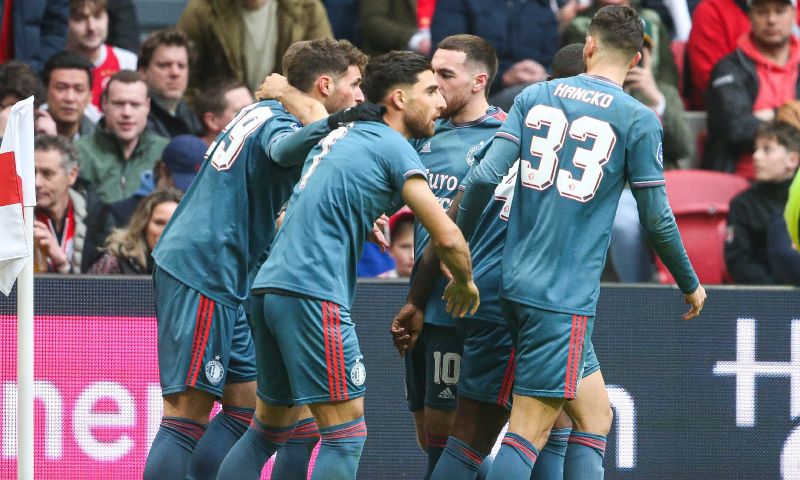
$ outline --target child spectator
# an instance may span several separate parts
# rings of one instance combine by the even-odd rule
[[[412,211],[407,207],[403,207],[389,219],[390,241],[389,255],[395,260],[395,269],[389,271],[381,275],[382,278],[409,278],[414,265],[414,223],[415,217]]]
[[[769,264],[767,232],[771,220],[782,212],[787,202],[790,184],[800,164],[800,132],[790,125],[782,122],[771,122],[763,125],[758,131],[755,142],[756,149],[753,156],[756,182],[747,190],[735,197],[731,202],[728,218],[728,236],[724,250],[727,267],[736,284],[774,284],[779,283]]]

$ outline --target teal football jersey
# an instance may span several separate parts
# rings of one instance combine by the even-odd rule
[[[206,152],[206,159],[161,237],[153,254],[156,264],[182,282],[215,301],[234,308],[247,299],[250,283],[274,236],[276,216],[291,194],[293,185],[300,179],[302,161],[296,167],[284,168],[271,160],[269,153],[274,144],[300,128],[299,121],[275,101],[262,101],[244,108],[218,137]]]
[[[376,122],[356,122],[351,125],[334,130],[309,153],[300,179],[291,198],[284,222],[275,239],[269,257],[256,276],[253,289],[277,289],[332,302],[349,308],[355,295],[356,265],[375,219],[397,207],[396,197],[409,176],[425,176],[425,170],[415,150],[405,138],[387,125]]]
[[[485,115],[473,121],[461,124],[455,124],[449,120],[438,120],[434,135],[428,139],[417,143],[417,150],[425,167],[430,188],[444,209],[448,209],[463,179],[473,164],[475,153],[492,138],[506,117],[506,113],[497,107],[489,107]],[[431,300],[426,308],[425,323],[443,326],[455,326],[455,319],[444,309],[445,305],[441,299],[446,283],[441,278],[436,284],[430,296]],[[430,239],[429,234],[419,221],[415,221],[414,238],[415,259],[419,260]]]
[[[593,316],[599,293],[599,282],[605,261],[612,223],[620,195],[627,181],[634,188],[664,185],[661,148],[662,128],[655,113],[628,95],[617,85],[602,78],[584,74],[575,77],[540,83],[527,88],[518,96],[507,120],[495,136],[517,144],[520,159],[502,259],[502,297],[516,302],[552,311]],[[472,177],[488,176],[491,162],[483,161]]]

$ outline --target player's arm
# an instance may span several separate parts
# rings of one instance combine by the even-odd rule
[[[273,73],[265,78],[255,95],[257,100],[276,99],[291,113],[300,120],[303,125],[308,125],[329,115],[322,103],[316,100],[295,88],[290,85],[285,77],[277,73]]]
[[[447,302],[447,311],[457,316],[463,316],[469,312],[474,314],[479,304],[479,295],[472,278],[472,269],[470,253],[467,244],[458,228],[442,209],[435,197],[429,188],[426,180],[420,176],[414,176],[405,181],[402,191],[403,199],[429,233],[431,238],[431,243],[437,254],[453,275],[453,280],[446,290],[445,295]]]
[[[706,298],[705,290],[701,285],[693,269],[681,239],[675,219],[669,206],[664,185],[642,188],[633,188],[632,192],[636,200],[641,223],[647,236],[648,241],[675,279],[680,289],[684,294],[686,302],[693,307],[683,317],[684,321],[697,317],[702,309]]]
[[[491,146],[488,150],[485,157],[469,176],[465,184],[465,190],[460,205],[457,220],[457,224],[466,239],[470,239],[486,206],[490,201],[496,187],[519,157],[519,143],[507,136],[498,136],[493,139]]]

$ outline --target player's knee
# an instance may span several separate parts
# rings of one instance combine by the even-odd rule
[[[611,428],[613,420],[613,411],[610,405],[606,405],[602,408],[597,408],[592,411],[590,415],[581,416],[580,418],[573,418],[573,430],[604,436],[607,436]]]
[[[195,389],[190,388],[185,391],[168,395],[163,398],[164,411],[163,415],[169,417],[178,417],[188,419],[198,423],[204,424],[208,422],[211,411],[213,407],[214,398],[211,394]]]
[[[451,411],[439,410],[431,408],[426,408],[425,415],[425,421],[424,430],[426,435],[445,436],[449,435],[453,426],[455,418],[455,411]]]

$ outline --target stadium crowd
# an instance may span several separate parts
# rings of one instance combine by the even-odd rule
[[[36,112],[36,183],[38,202],[35,225],[36,271],[67,274],[96,273],[153,273],[152,248],[202,163],[206,148],[243,107],[248,106],[265,76],[279,71],[284,53],[296,41],[319,38],[346,38],[371,56],[394,50],[411,50],[430,57],[442,38],[466,32],[485,38],[498,51],[499,69],[490,91],[490,103],[509,112],[516,95],[530,84],[547,80],[558,47],[584,40],[591,17],[605,4],[630,4],[643,18],[645,37],[641,63],[628,72],[623,89],[657,114],[663,126],[663,163],[666,170],[695,168],[721,171],[747,180],[736,197],[722,199],[728,214],[726,235],[706,240],[710,243],[722,243],[729,284],[800,284],[800,256],[796,251],[800,179],[791,184],[800,163],[800,26],[796,0],[516,0],[504,2],[469,0],[189,0],[176,26],[143,34],[139,30],[132,0],[5,0],[0,11],[0,128],[14,102],[34,95]],[[606,279],[633,282],[658,281],[657,268],[643,234],[633,196],[627,189],[619,203],[612,235]],[[385,254],[369,243],[359,264],[359,276],[408,276],[413,259],[411,213],[403,210],[387,223],[392,245]],[[686,110],[707,112],[707,127],[699,130],[688,122]]]

